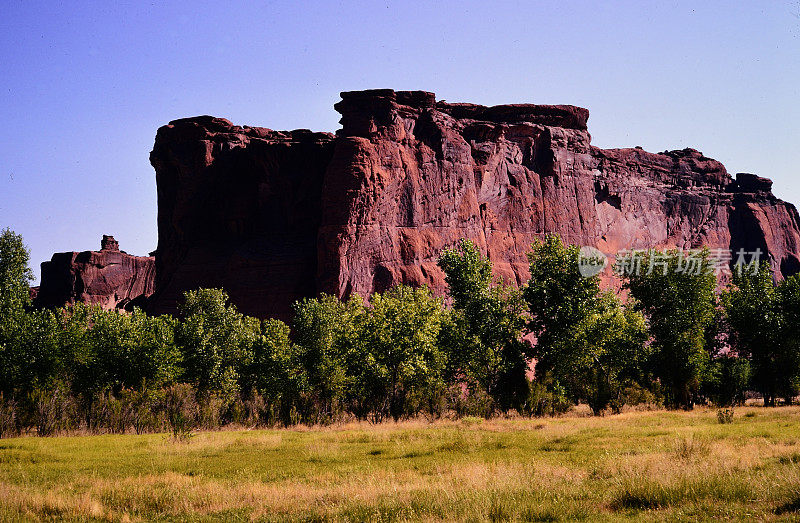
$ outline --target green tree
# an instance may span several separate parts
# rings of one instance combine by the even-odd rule
[[[250,392],[256,392],[266,399],[270,420],[279,419],[286,425],[292,424],[291,410],[301,393],[306,387],[303,363],[299,357],[299,350],[291,343],[289,326],[277,319],[267,319],[262,322],[261,333],[254,345],[253,360],[243,376],[243,387]]]
[[[768,263],[763,263],[752,269],[734,270],[731,283],[720,296],[725,314],[725,318],[731,333],[731,345],[738,355],[748,359],[751,364],[751,380],[753,387],[763,395],[765,405],[775,405],[775,399],[780,394],[779,375],[782,370],[778,365],[781,348],[781,319],[780,297],[773,279],[773,273]]]
[[[539,384],[547,384],[552,392],[566,391],[574,402],[582,392],[566,386],[572,379],[571,369],[583,349],[579,340],[585,336],[584,330],[598,310],[600,303],[599,277],[595,276],[585,278],[579,271],[579,251],[577,247],[564,245],[557,235],[547,235],[544,239],[535,241],[528,256],[530,267],[530,278],[523,291],[530,312],[529,329],[536,338],[532,354],[536,361],[536,379]]]
[[[684,254],[676,249],[665,252],[652,250],[642,253],[638,259],[641,265],[617,266],[623,274],[625,287],[636,301],[637,307],[647,318],[652,341],[650,369],[665,389],[667,404],[674,408],[692,409],[704,373],[709,362],[709,354],[706,348],[706,329],[714,319],[716,308],[715,290],[716,280],[708,250]]]
[[[343,302],[332,296],[323,294],[318,298],[302,300],[294,304],[293,328],[296,345],[292,359],[302,362],[303,375],[296,375],[294,382],[300,400],[299,407],[304,417],[314,416],[316,421],[328,421],[340,413],[344,407],[352,384],[352,374],[347,370],[365,311],[361,298],[355,294]]]
[[[29,252],[25,245],[21,236],[7,228],[0,231],[0,379],[2,383],[1,387],[5,392],[12,388],[19,378],[18,374],[20,364],[18,351],[19,347],[14,346],[16,342],[24,333],[25,308],[30,302],[29,284],[33,278],[29,265]]]
[[[763,395],[765,405],[774,406],[777,398],[783,397],[789,403],[797,393],[800,385],[800,300],[800,276],[795,275],[776,284],[772,270],[768,262],[764,262],[754,267],[742,267],[734,271],[731,283],[722,295],[725,316],[731,332],[731,343],[736,352],[750,361],[752,387]]]
[[[626,402],[625,391],[628,387],[635,386],[640,379],[645,357],[645,345],[648,335],[644,317],[638,312],[622,305],[612,292],[603,293],[596,310],[574,328],[575,339],[571,343],[560,345],[564,352],[552,359],[554,367],[552,371],[574,396],[587,402],[596,416],[610,406],[617,413]]]
[[[744,404],[745,398],[744,394],[751,382],[751,366],[749,360],[730,353],[718,355],[712,358],[706,372],[703,382],[703,393],[717,405],[723,407]]]
[[[781,322],[780,326],[782,346],[778,358],[777,365],[781,372],[779,380],[779,390],[786,403],[790,403],[800,390],[800,274],[796,274],[780,282],[778,286],[778,297]]]
[[[413,412],[412,401],[426,395],[443,393],[444,388],[443,375],[445,364],[445,355],[437,343],[443,311],[441,300],[433,297],[427,287],[413,288],[399,284],[383,293],[376,293],[371,296],[369,309],[361,330],[356,362],[356,389],[367,401],[377,420],[389,415],[396,420]]]
[[[462,239],[456,248],[443,251],[438,262],[445,274],[453,309],[444,322],[441,331],[440,342],[448,354],[450,380],[464,381],[468,386],[480,388],[492,397],[497,408],[506,411],[512,408],[522,411],[529,394],[529,384],[526,376],[529,354],[529,345],[522,341],[523,331],[526,322],[525,305],[520,292],[514,288],[493,282],[491,263],[470,240]]]
[[[29,265],[30,255],[21,236],[6,228],[0,234],[0,320],[4,321],[0,325],[1,329],[9,317],[19,314],[30,302],[30,291],[29,284],[33,279],[33,275]]]
[[[136,307],[132,313],[94,308],[91,312],[89,329],[86,333],[88,356],[82,363],[82,368],[75,370],[75,375],[83,377],[83,383],[77,392],[88,392],[111,388],[116,393],[125,388],[132,389],[143,387],[157,388],[172,383],[178,376],[181,355],[174,341],[175,321],[169,316],[150,317]]]
[[[8,396],[18,393],[22,397],[38,387],[47,387],[57,379],[64,380],[69,379],[68,357],[60,331],[60,327],[56,314],[48,309],[21,314],[18,319],[18,329],[13,339],[7,341],[3,347],[4,361],[4,369],[1,390]]]
[[[181,320],[175,330],[175,340],[181,351],[186,380],[196,385],[200,394],[211,393],[217,394],[225,401],[231,401],[239,390],[239,379],[241,371],[252,364],[254,345],[260,333],[260,323],[257,319],[245,316],[237,311],[234,305],[228,303],[229,297],[222,289],[200,289],[184,293],[185,300],[179,309]]]
[[[523,292],[531,314],[530,327],[537,340],[534,348],[537,381],[564,388],[573,401],[585,400],[596,415],[609,407],[617,410],[625,403],[624,390],[639,378],[647,335],[643,316],[631,308],[623,306],[613,293],[601,293],[598,275],[584,276],[580,271],[578,247],[564,245],[559,236],[549,235],[541,241],[535,241],[529,256],[531,277]]]

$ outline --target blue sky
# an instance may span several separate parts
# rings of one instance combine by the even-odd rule
[[[228,2],[134,3],[118,8],[108,2],[63,4],[3,0],[0,34],[0,225],[22,234],[31,249],[34,268],[57,251],[97,249],[102,234],[114,234],[126,251],[143,255],[156,247],[156,186],[148,158],[157,128],[173,119],[201,114],[223,116],[237,123],[281,129],[307,128],[332,131],[338,128],[338,114],[332,109],[340,91],[370,88],[419,89],[436,92],[439,99],[487,104],[516,103],[565,103],[588,107],[594,144],[604,147],[642,146],[651,152],[692,146],[725,163],[730,172],[747,171],[773,178],[777,196],[800,204],[800,1],[734,2],[482,2],[249,2],[236,6]]]

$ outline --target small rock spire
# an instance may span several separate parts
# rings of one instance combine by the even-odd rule
[[[101,250],[119,251],[119,247],[118,243],[113,236],[107,235],[103,235],[101,242]]]

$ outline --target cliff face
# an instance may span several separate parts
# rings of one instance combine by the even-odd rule
[[[279,132],[233,125],[226,120],[204,117],[174,121],[159,130],[151,158],[157,174],[159,205],[156,293],[150,306],[157,312],[172,311],[182,291],[200,286],[223,286],[245,314],[288,317],[291,302],[323,291],[343,296],[354,292],[365,295],[396,283],[427,284],[443,292],[445,279],[435,263],[440,251],[464,237],[474,240],[488,254],[500,276],[519,285],[527,279],[526,253],[533,239],[557,232],[566,242],[596,246],[606,253],[630,248],[663,247],[761,250],[769,255],[774,267],[784,275],[800,272],[800,220],[794,207],[772,196],[770,180],[745,173],[732,180],[722,164],[691,149],[654,154],[638,149],[603,150],[592,146],[587,128],[588,110],[571,106],[513,105],[491,107],[437,102],[433,93],[375,90],[344,93],[335,108],[343,115],[337,136],[306,131]]]
[[[209,117],[176,120],[159,129],[151,156],[158,187],[158,247],[156,253],[156,291],[148,307],[150,311],[174,313],[184,291],[202,287],[223,287],[243,312],[260,317],[275,316],[287,318],[291,303],[300,297],[316,295],[317,237],[320,222],[323,176],[333,153],[334,138],[332,134],[302,130],[279,132],[266,129],[234,126],[227,120]]]
[[[661,247],[695,248],[703,246],[731,251],[760,249],[769,255],[775,269],[786,275],[800,271],[800,222],[795,208],[771,195],[771,181],[744,173],[732,180],[722,164],[691,149],[654,154],[638,149],[604,150],[591,146],[586,125],[588,110],[570,106],[513,105],[492,107],[436,102],[432,93],[371,91],[346,93],[336,108],[343,116],[333,159],[326,173],[319,238],[320,252],[319,289],[339,294],[371,292],[401,282],[444,288],[443,276],[436,266],[437,253],[463,236],[473,240],[490,256],[499,275],[519,285],[528,278],[525,254],[533,240],[547,233],[558,233],[566,242],[594,246],[607,253],[634,248]]]
[[[117,241],[112,236],[103,236],[100,251],[69,252],[53,254],[51,261],[41,263],[41,284],[31,295],[36,307],[57,307],[79,301],[109,309],[129,307],[135,305],[143,305],[145,300],[154,290],[155,261],[153,257],[141,257],[131,255],[119,250]]]

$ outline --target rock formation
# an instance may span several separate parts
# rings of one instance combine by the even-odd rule
[[[440,251],[464,237],[474,240],[490,257],[499,276],[519,285],[527,279],[526,252],[534,239],[555,232],[568,242],[599,247],[605,253],[631,248],[662,247],[763,250],[783,276],[800,271],[800,219],[795,207],[772,196],[770,180],[750,174],[739,174],[734,181],[722,164],[692,149],[654,154],[637,148],[602,150],[591,145],[587,127],[588,111],[579,107],[519,104],[490,107],[437,102],[431,92],[376,90],[344,93],[336,107],[343,127],[334,135],[303,130],[284,132],[233,125],[227,120],[205,116],[174,121],[159,129],[151,156],[158,184],[158,240],[155,293],[148,304],[152,312],[173,312],[182,291],[202,286],[223,286],[245,314],[288,318],[292,301],[324,291],[341,296],[355,292],[365,295],[397,283],[428,284],[441,293],[444,289],[443,275],[435,263]]]
[[[158,247],[156,251],[156,293],[149,307],[152,311],[174,313],[183,292],[202,286],[224,288],[243,312],[260,317],[274,316],[286,318],[293,300],[317,294],[317,236],[320,224],[323,178],[333,153],[334,138],[332,134],[306,131],[278,132],[267,129],[234,126],[226,120],[209,116],[175,121],[159,129],[151,159],[155,168],[158,191]]]
[[[138,305],[143,306],[147,297],[153,292],[155,279],[155,261],[153,257],[134,256],[119,250],[118,242],[111,236],[103,235],[100,251],[68,252],[54,254],[50,261],[41,263],[41,284],[33,297],[36,307],[58,307],[78,301],[100,306],[106,309],[123,308]]]

